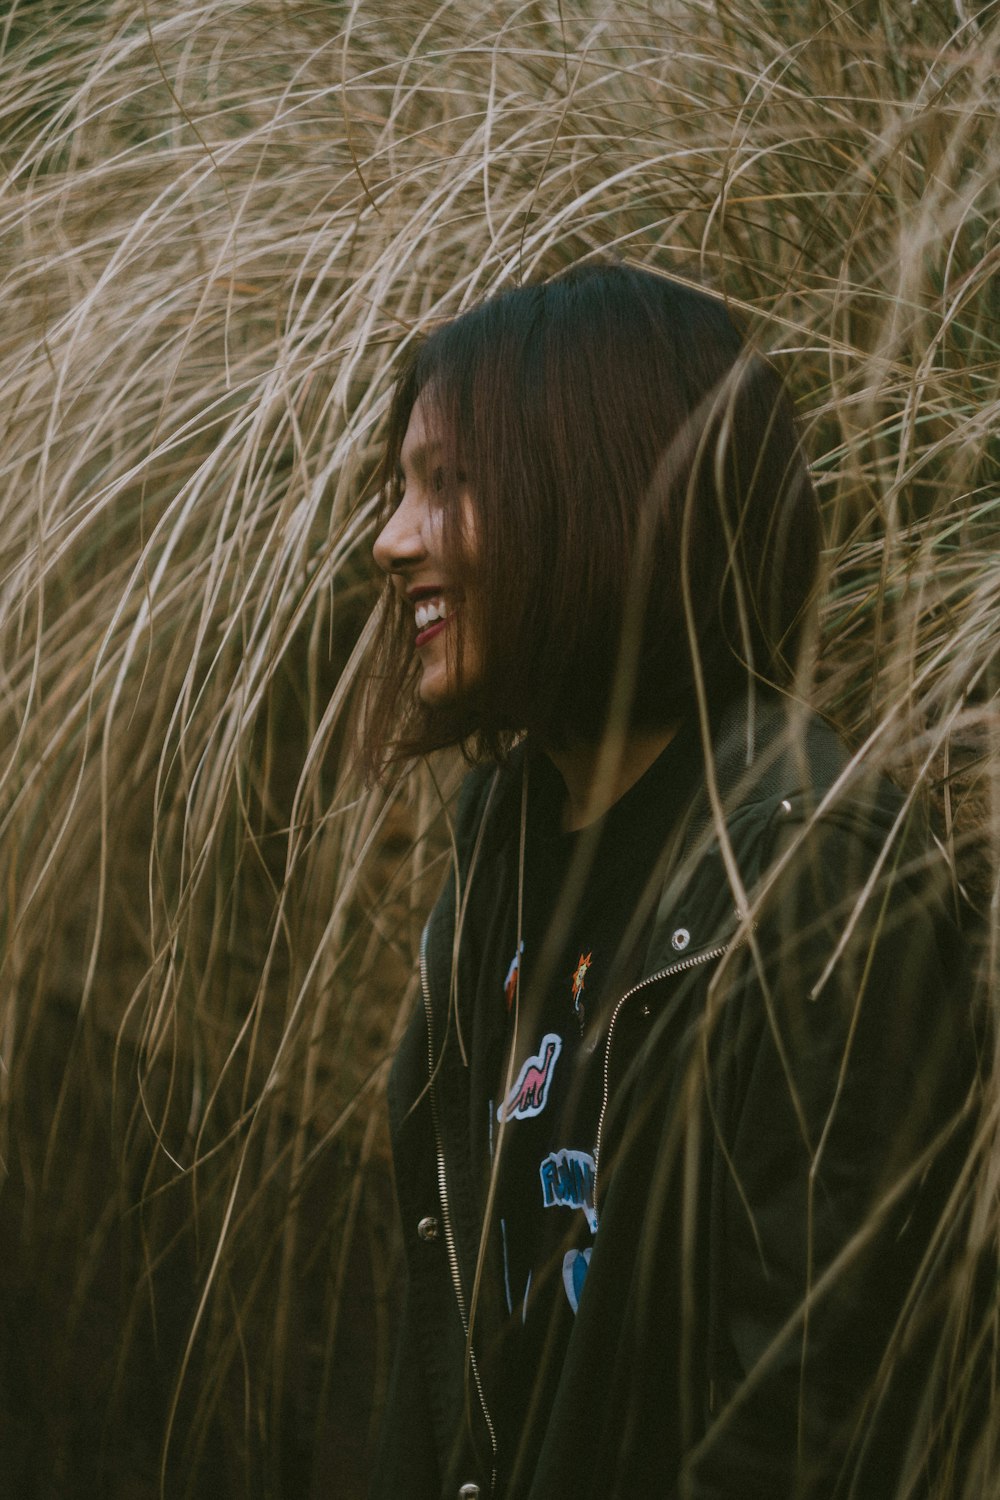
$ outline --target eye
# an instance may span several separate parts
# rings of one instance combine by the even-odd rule
[[[438,495],[443,493],[449,485],[460,489],[467,484],[467,478],[464,472],[460,470],[452,472],[441,465],[432,470],[428,477],[431,492]]]

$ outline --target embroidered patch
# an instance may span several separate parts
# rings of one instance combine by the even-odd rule
[[[581,954],[572,977],[572,993],[575,1007],[578,1005],[584,986],[587,973],[592,964],[592,951],[585,955]]]
[[[597,1219],[593,1195],[595,1164],[593,1156],[582,1151],[565,1149],[549,1154],[541,1163],[539,1167],[544,1207],[563,1206],[582,1209],[592,1233],[597,1232]]]
[[[584,1016],[583,1001],[582,997],[587,973],[592,964],[592,951],[585,955],[581,954],[572,977],[572,987],[573,1007],[578,1017],[582,1031]]]
[[[557,1033],[547,1033],[542,1039],[538,1053],[526,1059],[507,1099],[497,1110],[497,1119],[502,1122],[510,1118],[524,1119],[536,1116],[542,1112],[546,1105],[556,1063],[562,1048],[562,1039]]]
[[[566,1294],[573,1312],[577,1313],[580,1297],[587,1274],[593,1248],[589,1247],[583,1250],[575,1249],[567,1251],[563,1260],[563,1280]]]
[[[519,970],[520,958],[524,948],[524,944],[522,939],[511,962],[504,983],[504,995],[506,1007],[509,1013],[513,1004],[517,988],[517,979]]]

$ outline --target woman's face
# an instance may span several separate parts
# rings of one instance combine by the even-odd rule
[[[424,705],[437,706],[451,702],[457,694],[459,677],[455,655],[454,621],[459,610],[468,611],[467,593],[445,563],[443,540],[444,522],[443,499],[445,454],[432,405],[418,397],[412,410],[400,453],[403,487],[400,502],[378,536],[373,547],[375,560],[403,600],[413,609],[414,627],[413,645],[420,665],[419,696]],[[462,636],[461,680],[463,693],[475,685],[479,674],[479,661],[468,618],[464,618]],[[475,535],[472,500],[460,476],[464,551],[467,559],[474,553]]]

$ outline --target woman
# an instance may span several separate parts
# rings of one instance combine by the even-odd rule
[[[456,865],[423,935],[420,1005],[394,1064],[389,1100],[409,1281],[375,1494],[391,1497],[519,1497],[888,1495],[927,1469],[928,1447],[907,1440],[919,1407],[945,1238],[939,1231],[969,1088],[962,963],[941,900],[942,875],[900,794],[850,761],[833,734],[801,706],[795,670],[808,653],[819,540],[817,507],[779,377],[746,346],[719,301],[647,271],[603,264],[503,294],[433,332],[400,379],[389,419],[384,518],[374,557],[389,578],[366,729],[371,764],[460,742],[479,763],[462,789],[455,829]]]

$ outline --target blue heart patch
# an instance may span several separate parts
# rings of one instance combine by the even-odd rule
[[[592,1250],[590,1247],[583,1250],[574,1249],[566,1252],[563,1262],[563,1280],[568,1300],[575,1314],[576,1313],[589,1266]]]

